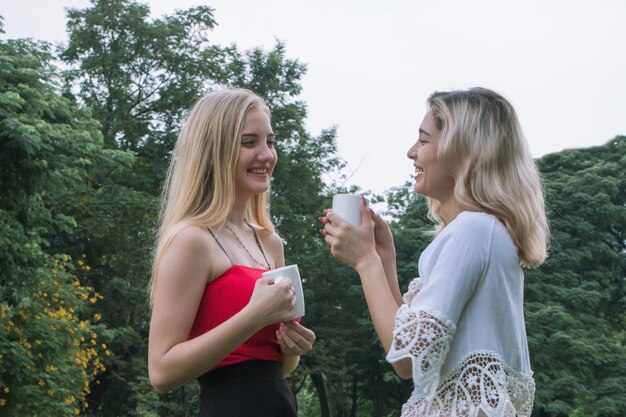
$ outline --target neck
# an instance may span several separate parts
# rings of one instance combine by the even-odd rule
[[[439,209],[439,215],[443,220],[446,225],[453,221],[456,217],[462,210],[459,206],[458,202],[455,198],[451,198],[445,202],[441,200],[441,205]]]
[[[236,227],[243,227],[245,218],[246,210],[250,200],[249,198],[243,199],[238,199],[236,198],[232,209],[227,217],[226,222]]]

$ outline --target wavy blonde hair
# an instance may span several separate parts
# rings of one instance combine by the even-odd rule
[[[206,228],[223,224],[234,205],[235,197],[235,170],[240,148],[241,139],[247,114],[255,109],[265,111],[270,115],[269,109],[262,99],[251,91],[244,89],[226,89],[212,92],[204,96],[194,105],[180,133],[173,152],[161,198],[160,226],[154,251],[151,279],[149,289],[150,300],[152,303],[156,279],[156,273],[161,259],[175,235],[184,227],[195,226]],[[254,196],[247,207],[245,217],[248,222],[255,223],[267,230],[275,231],[268,211],[269,191]]]
[[[441,134],[438,150],[438,158],[448,167],[455,182],[454,194],[462,210],[486,212],[496,216],[506,227],[518,249],[521,265],[537,267],[546,259],[549,229],[545,212],[544,195],[539,173],[532,157],[514,109],[506,99],[491,90],[480,88],[473,88],[466,91],[435,92],[428,99],[428,104]],[[428,198],[429,216],[438,223],[437,230],[441,230],[445,224],[439,213],[440,203],[436,200]]]

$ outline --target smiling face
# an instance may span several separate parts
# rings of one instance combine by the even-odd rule
[[[236,168],[235,180],[236,184],[236,194],[240,197],[249,197],[267,191],[270,186],[270,179],[277,160],[277,155],[274,146],[274,134],[270,122],[269,110],[265,106],[251,111],[246,116]]]
[[[407,151],[407,156],[412,159],[415,167],[415,179],[414,190],[418,193],[437,200],[443,203],[449,200],[454,196],[454,180],[444,165],[438,158],[438,149],[441,133],[437,126],[431,110],[429,110],[425,115],[419,130],[419,136],[417,142]]]

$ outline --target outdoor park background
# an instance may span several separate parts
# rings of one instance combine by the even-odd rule
[[[263,96],[271,106],[280,155],[272,186],[272,212],[278,229],[284,238],[287,263],[298,263],[303,272],[307,313],[303,322],[315,331],[319,340],[289,381],[297,395],[302,416],[397,416],[412,387],[395,377],[374,334],[355,272],[331,259],[317,231],[317,218],[337,191],[370,191],[369,184],[356,185],[338,147],[341,137],[333,126],[313,134],[307,126],[307,102],[302,99],[306,64],[290,54],[283,43],[248,50],[208,42],[217,22],[209,7],[196,7],[152,18],[146,5],[123,0],[96,2],[68,13],[68,42],[60,49],[35,40],[0,39],[0,416],[195,416],[197,387],[193,382],[165,396],[156,395],[147,381],[146,348],[149,313],[145,294],[159,191],[177,131],[190,106],[202,93],[220,86],[246,86]],[[543,175],[553,236],[548,263],[526,273],[526,321],[537,390],[533,416],[626,416],[626,138],[617,131],[606,137],[589,137],[589,142],[603,145],[548,153],[537,160]],[[402,289],[416,275],[418,256],[430,239],[424,201],[413,196],[408,185],[398,181],[397,186],[367,194],[387,210],[395,234]],[[558,112],[543,99],[536,104]],[[416,128],[422,115],[414,115]]]

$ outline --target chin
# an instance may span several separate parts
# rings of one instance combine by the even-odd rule
[[[257,189],[252,191],[252,192],[254,195],[259,194],[265,193],[265,192],[269,191],[269,187],[264,187],[262,188],[257,188]]]

